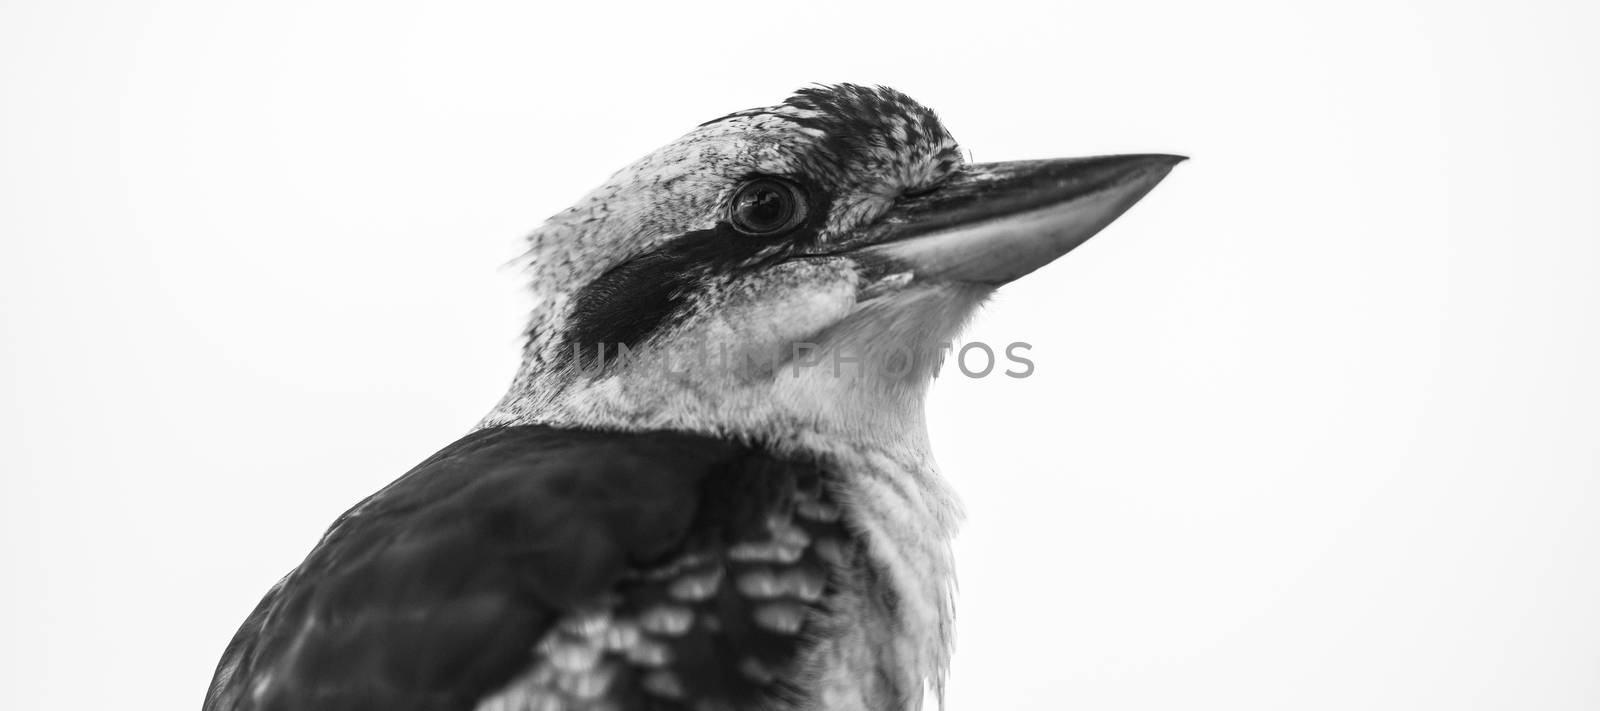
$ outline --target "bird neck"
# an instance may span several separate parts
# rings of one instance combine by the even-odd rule
[[[670,430],[769,443],[779,447],[816,437],[869,450],[903,453],[905,459],[928,460],[924,409],[932,367],[918,377],[886,379],[873,371],[833,365],[832,351],[825,345],[804,362],[779,358],[752,370],[725,364],[684,364],[669,353],[648,352],[625,365],[601,372],[580,372],[558,355],[531,349],[511,387],[479,427],[536,424],[627,431]]]

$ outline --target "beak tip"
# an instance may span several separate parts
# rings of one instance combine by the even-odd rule
[[[1188,156],[1172,154],[1144,154],[1146,155],[1127,156],[1127,167],[1131,169],[1128,174],[1135,181],[1145,183],[1148,190],[1164,180],[1169,173],[1179,164],[1189,160]]]
[[[1191,160],[1188,156],[1173,154],[1148,154],[1140,157],[1147,159],[1148,165],[1164,170],[1169,170],[1181,163]]]

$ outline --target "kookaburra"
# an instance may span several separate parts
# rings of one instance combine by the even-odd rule
[[[205,710],[743,710],[750,709],[903,710],[942,692],[952,633],[952,538],[959,510],[931,459],[924,418],[924,398],[949,340],[992,291],[1082,244],[1148,192],[1182,157],[1156,154],[971,164],[933,112],[892,89],[840,85],[804,89],[780,104],[717,117],[628,167],[532,233],[527,261],[536,298],[521,367],[506,395],[476,428],[339,517],[304,561],[268,592],[224,651],[205,701]]]

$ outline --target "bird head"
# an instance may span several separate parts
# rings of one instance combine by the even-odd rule
[[[1149,191],[1181,157],[1149,155],[971,164],[932,111],[891,88],[839,85],[804,89],[777,106],[738,112],[707,122],[621,171],[532,234],[527,258],[537,302],[530,325],[522,370],[488,423],[539,422],[627,429],[665,428],[758,436],[797,429],[900,437],[920,432],[923,398],[948,343],[983,300],[999,286],[1034,270],[1083,243]]]

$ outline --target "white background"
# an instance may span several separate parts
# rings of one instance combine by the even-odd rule
[[[1004,291],[966,338],[1034,343],[1035,378],[940,379],[931,403],[936,452],[966,502],[958,643],[948,705],[963,709],[1600,709],[1600,253],[1595,2],[1140,2],[872,6],[779,2],[637,8],[440,3],[9,2],[0,3],[0,287],[2,291],[0,709],[197,708],[221,648],[260,594],[306,552],[333,516],[472,426],[512,376],[525,297],[509,262],[522,235],[624,164],[710,117],[778,101],[806,82],[888,83],[935,107],[977,161],[1160,150],[1193,156],[1143,203],[1082,249]]]

